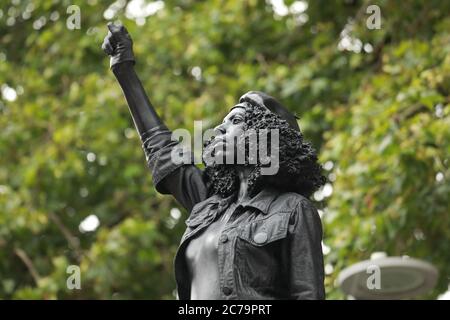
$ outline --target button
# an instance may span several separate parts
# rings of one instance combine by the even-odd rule
[[[254,237],[254,241],[258,244],[262,244],[266,242],[268,237],[268,236],[266,232],[261,232],[257,233]]]
[[[228,296],[229,295],[232,293],[232,289],[229,287],[224,287],[222,290],[224,294]]]
[[[220,242],[224,243],[228,241],[228,236],[226,234],[222,234],[219,239],[220,241]]]

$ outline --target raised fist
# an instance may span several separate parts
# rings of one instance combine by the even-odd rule
[[[102,47],[105,53],[111,57],[110,62],[110,67],[113,68],[116,64],[122,63],[126,61],[130,61],[135,62],[135,60],[132,47],[133,43],[131,37],[126,29],[123,25],[116,25],[110,21],[107,26],[109,31],[103,42]]]

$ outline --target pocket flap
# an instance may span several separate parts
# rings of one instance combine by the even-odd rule
[[[288,226],[290,217],[290,213],[286,212],[282,212],[280,213],[276,213],[264,218],[253,222],[243,228],[239,233],[239,237],[244,240],[249,242],[256,246],[261,246],[286,237],[288,232]]]

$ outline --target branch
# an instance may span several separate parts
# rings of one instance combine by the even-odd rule
[[[80,248],[79,239],[72,235],[72,234],[68,228],[64,225],[59,217],[55,214],[51,212],[48,213],[50,220],[52,220],[61,232],[66,239],[72,249],[75,250],[77,257],[80,258],[82,254]]]
[[[38,285],[40,278],[40,276],[37,271],[32,261],[26,253],[26,252],[19,248],[14,248],[14,252],[26,266],[33,279],[36,284],[37,285]]]

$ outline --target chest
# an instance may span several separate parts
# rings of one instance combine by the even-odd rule
[[[188,245],[186,249],[186,257],[188,261],[193,262],[200,259],[201,256],[213,256],[216,254],[218,247],[218,243],[221,232],[225,226],[225,222],[220,220],[214,222],[210,225],[200,234],[196,237],[191,240]]]
[[[220,217],[213,222],[207,227],[202,231],[190,240],[186,248],[186,257],[189,264],[195,263],[199,261],[204,261],[213,258],[216,260],[218,247],[219,239],[223,231],[227,224],[228,219],[229,220],[233,210],[230,208]]]

